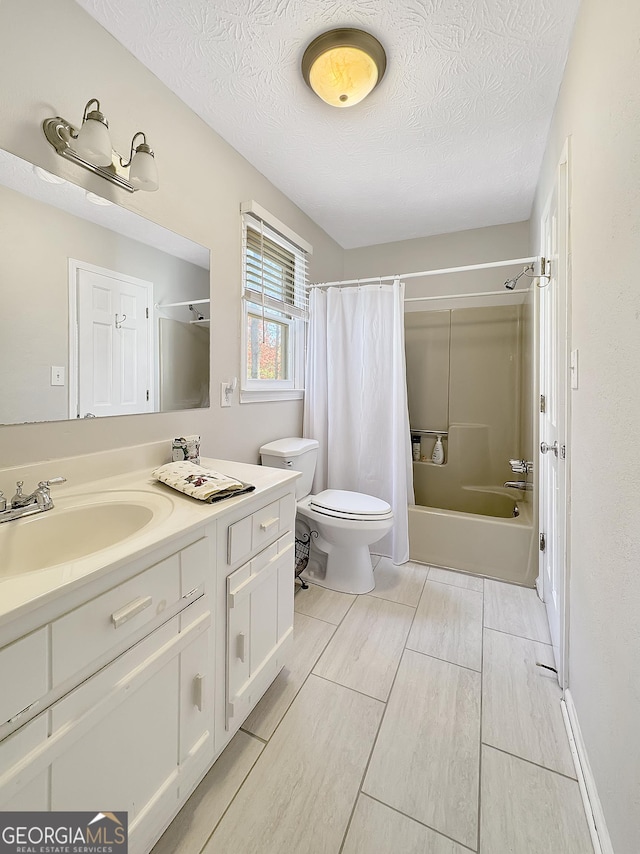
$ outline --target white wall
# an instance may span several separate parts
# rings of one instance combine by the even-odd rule
[[[389,243],[344,251],[344,276],[348,279],[468,265],[529,256],[529,222],[509,224]],[[502,290],[504,281],[512,274],[521,270],[522,266],[511,267],[408,280],[406,284],[406,296],[410,297],[492,290]],[[412,303],[416,310],[453,307],[452,303],[431,303]],[[480,304],[463,300],[454,304],[461,307]],[[506,299],[498,300],[513,305],[514,299],[506,294]],[[518,287],[526,287],[526,280],[522,279]]]
[[[640,849],[640,508],[638,466],[640,447],[640,294],[637,277],[640,266],[640,4],[635,0],[583,0],[549,139],[532,222],[536,222],[550,190],[565,139],[570,135],[571,161],[572,347],[579,349],[579,388],[571,393],[572,429],[568,444],[571,470],[570,567],[570,635],[569,682],[615,854],[637,854]]]
[[[0,5],[0,80],[2,104],[0,147],[108,197],[171,229],[211,248],[212,255],[211,352],[212,409],[40,425],[0,427],[0,467],[124,446],[190,433],[202,434],[204,454],[255,461],[260,443],[297,432],[301,429],[302,402],[235,405],[225,410],[219,407],[219,381],[239,375],[241,240],[239,203],[254,199],[314,245],[309,271],[312,279],[336,279],[342,275],[342,250],[252,166],[224,142],[72,0],[4,0]],[[130,195],[57,156],[44,137],[40,126],[45,117],[59,115],[79,124],[84,104],[92,97],[98,97],[109,122],[115,149],[127,153],[134,132],[143,128],[156,155],[160,176],[159,192]]]

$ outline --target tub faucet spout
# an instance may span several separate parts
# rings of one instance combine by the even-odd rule
[[[507,488],[518,489],[524,491],[533,491],[533,484],[526,481],[507,481],[502,485]]]

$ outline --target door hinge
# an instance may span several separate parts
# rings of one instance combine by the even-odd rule
[[[566,446],[567,445],[563,444],[560,447],[560,458],[564,460],[565,458],[566,460]]]
[[[546,536],[544,533],[540,533],[539,538],[539,550],[543,552],[546,550]]]
[[[147,306],[145,310],[146,312],[146,319],[149,319],[149,309]]]
[[[539,405],[541,414],[546,412],[546,397],[543,393],[540,396],[540,403]]]
[[[146,400],[149,401],[150,397],[150,393],[148,389],[146,391]]]

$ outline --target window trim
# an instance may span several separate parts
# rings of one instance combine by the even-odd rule
[[[251,313],[250,306],[257,306],[262,314],[263,307],[258,299],[252,301],[246,294],[246,231],[248,227],[261,226],[267,238],[295,256],[295,279],[302,274],[302,289],[306,292],[306,275],[307,255],[312,254],[312,247],[282,223],[254,202],[241,205],[242,254],[241,298],[242,302],[241,361],[240,403],[302,399],[304,395],[304,370],[307,322],[305,317],[292,316],[284,317],[272,306],[264,305],[264,318],[271,317],[279,322],[285,321],[289,325],[290,366],[292,370],[292,378],[285,380],[247,379],[248,342],[247,338],[248,318]],[[303,267],[300,274],[300,262]]]

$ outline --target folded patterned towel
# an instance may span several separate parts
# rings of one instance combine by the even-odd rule
[[[185,494],[200,500],[212,503],[231,497],[253,491],[256,487],[215,471],[188,461],[180,461],[166,464],[154,470],[151,475],[161,482]]]

